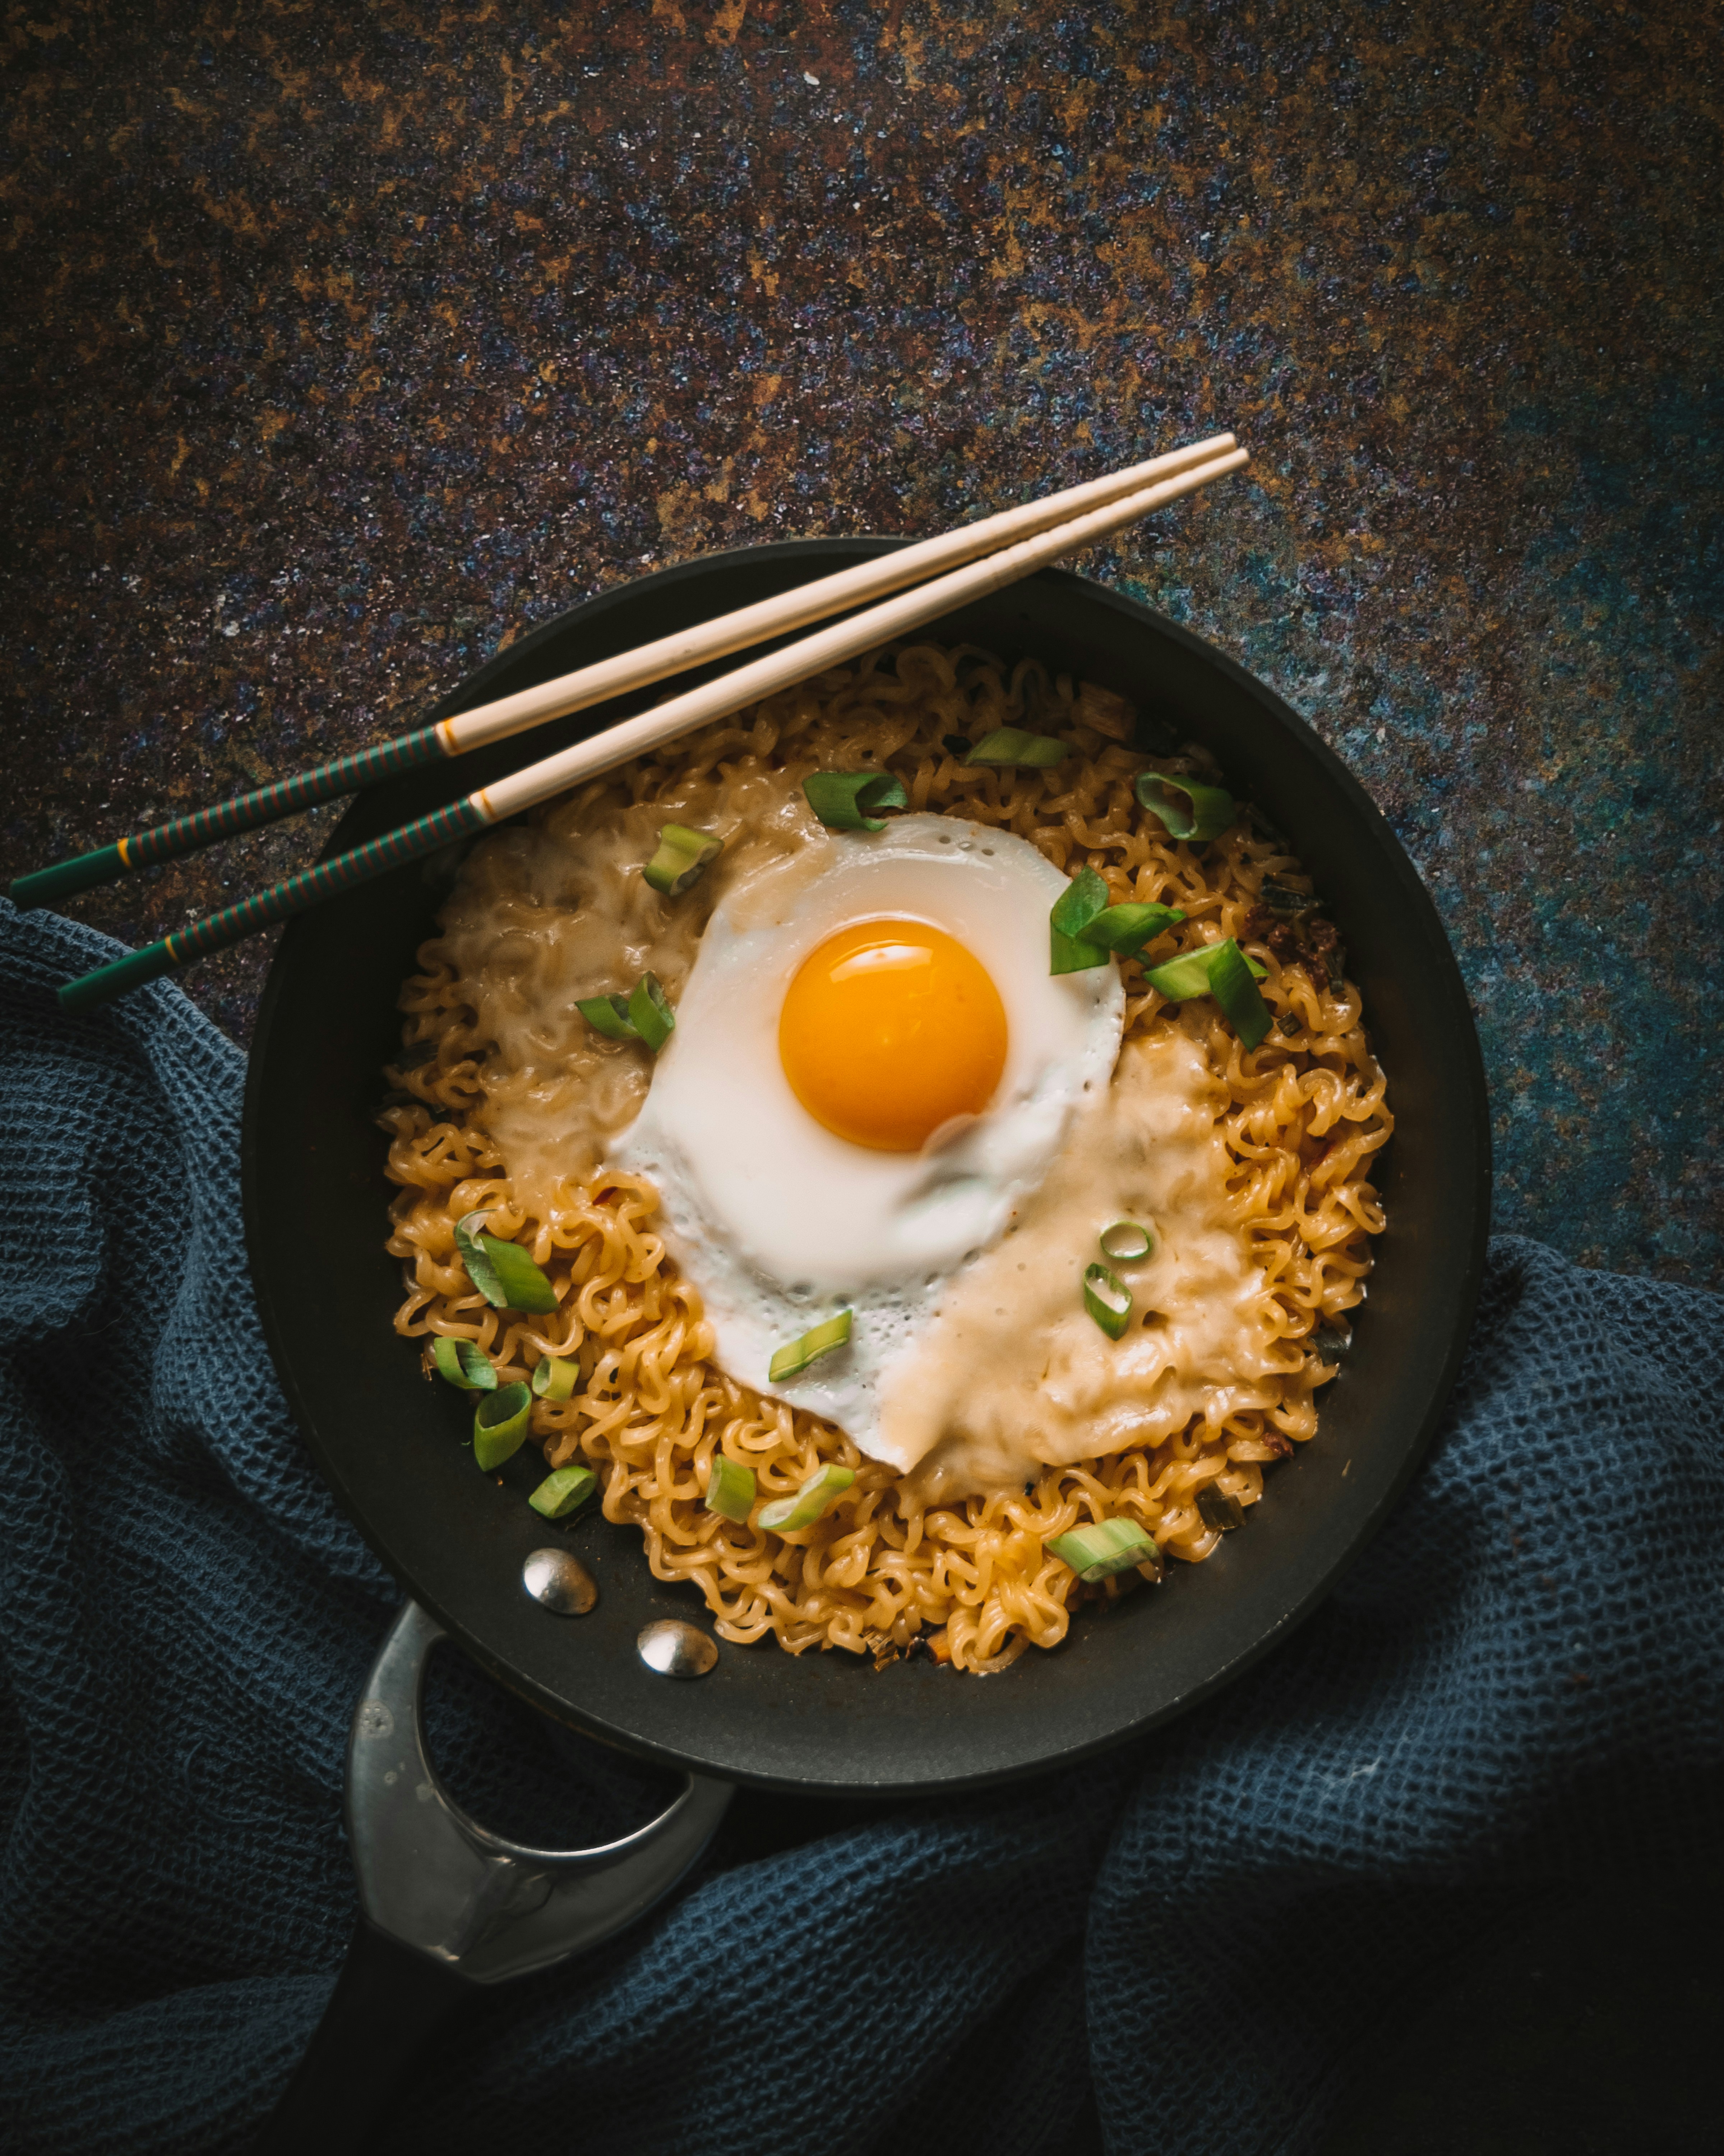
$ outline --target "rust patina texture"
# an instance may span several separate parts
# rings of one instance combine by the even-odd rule
[[[1398,828],[1441,905],[1477,1004],[1494,1087],[1501,1219],[1592,1261],[1698,1276],[1719,1270],[1717,1096],[1700,1070],[1718,976],[1719,798],[1704,711],[1716,701],[1720,484],[1717,49],[1703,15],[1614,7],[1178,6],[649,5],[157,8],[70,0],[8,18],[11,722],[0,864],[6,875],[395,729],[500,642],[595,588],[702,549],[795,532],[926,530],[1227,423],[1257,449],[1251,478],[1081,564],[1198,629],[1279,688],[1348,759]],[[82,916],[141,941],[306,857],[316,832],[267,834],[78,904]],[[268,952],[254,945],[192,972],[188,991],[243,1040]]]

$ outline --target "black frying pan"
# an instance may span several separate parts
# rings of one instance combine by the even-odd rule
[[[851,1656],[722,1645],[716,1670],[696,1684],[667,1683],[638,1659],[635,1636],[652,1617],[707,1618],[696,1593],[652,1579],[636,1533],[593,1517],[550,1527],[524,1502],[541,1468],[531,1447],[509,1463],[500,1489],[462,1447],[471,1403],[421,1378],[417,1353],[392,1331],[399,1271],[384,1252],[384,1139],[371,1121],[398,1033],[394,999],[440,896],[434,875],[416,863],[292,921],[271,968],[250,1062],[242,1151],[247,1238],[264,1326],[293,1412],[337,1498],[399,1581],[481,1666],[556,1717],[660,1762],[741,1783],[808,1794],[905,1793],[983,1785],[1078,1759],[1179,1713],[1240,1673],[1310,1612],[1386,1514],[1432,1435],[1458,1366],[1481,1273],[1489,1206],[1489,1138],[1483,1070],[1465,991],[1434,906],[1387,824],[1339,761],[1285,703],[1222,654],[1139,604],[1070,573],[1046,570],[931,629],[1101,682],[1213,750],[1232,782],[1288,833],[1337,917],[1390,1084],[1398,1128],[1379,1176],[1389,1220],[1344,1374],[1321,1394],[1319,1436],[1271,1474],[1268,1497],[1208,1559],[1099,1618],[1080,1617],[1059,1650],[1027,1653],[1008,1674],[978,1681],[918,1661],[880,1671]],[[710,556],[582,603],[499,654],[444,702],[439,716],[505,695],[874,555],[895,542],[870,539],[800,542]],[[332,844],[344,848],[405,821],[655,700],[657,691],[576,715],[521,739],[381,786],[353,804]],[[552,1616],[521,1591],[526,1556],[561,1537],[598,1578],[598,1607],[576,1622]]]

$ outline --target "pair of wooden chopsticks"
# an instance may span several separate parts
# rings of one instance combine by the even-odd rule
[[[469,751],[869,601],[884,602],[615,726],[393,832],[316,865],[59,988],[64,1009],[86,1009],[246,937],[357,883],[475,832],[723,716],[891,639],[1078,550],[1247,463],[1248,455],[1227,433],[849,569],[625,654],[178,819],[14,880],[8,894],[21,906],[34,906],[196,850],[410,767]]]

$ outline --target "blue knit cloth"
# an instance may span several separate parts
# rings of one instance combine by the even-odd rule
[[[916,1802],[761,1861],[712,1860],[677,1899],[588,1960],[479,1999],[429,2059],[374,2147],[425,2155],[575,2144],[592,2156],[837,2156],[1057,2152],[1091,2082],[1111,2150],[1258,2151],[1311,2148],[1359,2046],[1438,1958],[1560,1881],[1673,1887],[1716,1845],[1706,1790],[1724,1752],[1723,1299],[1668,1285],[1589,1274],[1525,1240],[1497,1243],[1469,1361],[1444,1432],[1398,1513],[1315,1619],[1245,1680],[1167,1731],[1078,1770],[986,1796]],[[322,1487],[291,1428],[264,1348],[245,1277],[235,1164],[243,1057],[166,983],[80,1021],[59,1015],[51,988],[115,952],[104,937],[0,904],[0,1051],[4,1067],[0,1306],[5,1876],[0,1908],[0,2142],[16,2153],[240,2150],[290,2073],[328,1994],[357,1908],[339,1815],[346,1726],[397,1596]],[[656,1807],[645,1777],[528,1715],[449,1657],[436,1743],[459,1794],[494,1825],[601,1833]]]

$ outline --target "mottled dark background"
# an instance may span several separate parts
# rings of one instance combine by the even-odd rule
[[[728,0],[723,4],[199,7],[48,0],[8,15],[9,738],[0,840],[4,875],[394,730],[522,627],[649,564],[789,533],[926,531],[1228,424],[1256,450],[1251,476],[1080,564],[1200,630],[1274,685],[1344,754],[1391,818],[1438,898],[1475,998],[1494,1092],[1500,1219],[1592,1262],[1703,1280],[1723,1272],[1711,1043],[1721,921],[1715,706],[1721,499],[1717,17],[1613,4],[962,6]],[[264,835],[76,904],[82,916],[139,942],[305,859],[326,824]],[[268,957],[256,944],[194,969],[188,991],[243,1040]]]

